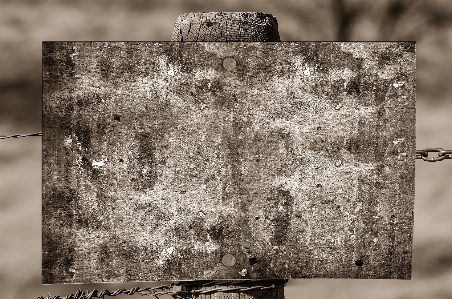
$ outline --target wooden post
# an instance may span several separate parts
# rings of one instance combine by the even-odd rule
[[[411,42],[375,43],[191,42],[190,36],[201,42],[213,31],[225,40],[235,40],[217,30],[214,21],[239,37],[245,36],[243,26],[233,26],[228,14],[218,14],[228,18],[226,23],[213,16],[199,26],[188,15],[176,25],[176,37],[190,42],[92,42],[45,42],[43,48],[43,283],[62,283],[146,281],[178,281],[307,278],[330,278],[409,279],[411,274],[411,245],[414,191],[415,121],[415,46]],[[244,24],[264,40],[277,40],[273,18],[268,15],[236,14]],[[255,18],[256,27],[248,21]]]
[[[225,41],[250,42],[276,42],[280,41],[277,22],[276,18],[270,14],[242,12],[211,12],[209,13],[193,13],[183,14],[179,16],[175,24],[172,39],[172,41],[212,41],[216,42]]]
[[[183,14],[179,16],[175,24],[172,39],[172,41],[184,41],[191,42],[196,41],[203,42],[207,41],[262,42],[276,42],[280,41],[276,18],[270,14],[242,12],[237,13],[231,12],[212,12],[208,13],[193,13]],[[244,299],[284,299],[284,285],[286,281],[283,279],[275,279],[271,280],[260,280],[238,281],[225,280],[223,281],[182,281],[177,283],[180,289],[182,298],[190,298],[194,293],[198,295],[200,299],[233,299],[237,298]],[[239,135],[240,125],[234,131]],[[224,68],[229,68],[226,64]]]

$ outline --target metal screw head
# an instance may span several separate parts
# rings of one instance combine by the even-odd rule
[[[236,67],[236,63],[235,59],[231,57],[228,57],[223,60],[223,66],[226,70],[231,71],[233,71]]]
[[[223,256],[222,261],[223,265],[226,265],[224,266],[230,267],[234,265],[236,260],[234,256],[230,254],[227,254]]]

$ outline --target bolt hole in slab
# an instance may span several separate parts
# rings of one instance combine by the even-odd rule
[[[114,113],[113,119],[116,121],[121,121],[120,118],[121,120],[121,115],[115,114]]]
[[[355,265],[359,267],[363,266],[364,262],[363,264],[363,261],[359,260],[356,260],[355,263]]]
[[[227,254],[223,256],[222,261],[223,265],[228,266],[226,267],[231,267],[235,264],[236,260],[234,256],[230,254]]]
[[[250,265],[253,265],[257,263],[257,259],[254,257],[250,257],[249,260]]]
[[[226,70],[231,71],[233,71],[236,67],[236,63],[235,59],[231,57],[226,57],[223,62],[223,66]]]
[[[123,162],[125,161],[121,158],[120,157],[119,162]]]

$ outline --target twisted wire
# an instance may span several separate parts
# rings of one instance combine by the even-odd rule
[[[452,159],[452,150],[444,150],[441,148],[425,148],[427,149],[420,150],[416,150],[416,159],[421,159],[428,162],[435,162],[450,159]],[[5,136],[6,135],[0,135],[0,139],[19,138],[31,136],[42,136],[42,132],[36,132],[38,133],[24,134],[17,134]],[[428,153],[430,152],[438,152],[438,157],[436,157],[428,158]]]
[[[23,134],[18,134],[6,136],[4,135],[0,135],[0,139],[18,138],[19,138],[31,136],[42,136],[42,132],[37,132],[39,133]]]
[[[178,285],[178,283],[173,283],[156,287],[144,288],[135,287],[129,290],[125,289],[119,289],[113,292],[106,289],[99,292],[95,289],[90,292],[84,292],[80,289],[74,294],[70,294],[65,297],[48,295],[47,297],[37,297],[37,299],[80,299],[103,298],[106,296],[116,296],[120,294],[125,294],[130,295],[139,294],[143,296],[152,296],[157,299],[163,295],[169,295],[175,298],[184,298],[180,296],[190,294],[195,296],[203,294],[223,293],[230,292],[236,292],[245,293],[249,291],[272,289],[279,287],[284,287],[287,283],[289,279],[285,279],[282,284],[276,285],[274,283],[268,286],[252,286],[248,287],[244,286],[240,286],[237,284],[260,281],[261,280],[247,280],[225,281],[209,281],[205,283],[194,281],[193,284],[200,287],[219,286],[211,289],[196,289],[188,291],[174,290],[174,286]]]
[[[430,162],[434,162],[441,161],[447,159],[452,159],[452,150],[444,150],[441,148],[426,148],[422,150],[416,150],[416,159],[421,159],[424,161]],[[429,152],[437,153],[437,157],[428,157]]]
[[[420,150],[416,150],[416,159],[421,159],[424,161],[430,162],[434,162],[441,161],[447,159],[452,159],[452,150],[444,150],[441,148],[425,148],[427,149]],[[36,132],[38,133],[24,134],[17,134],[5,136],[6,135],[0,135],[0,139],[20,138],[32,136],[43,136],[42,132]],[[428,155],[429,152],[437,152],[438,157],[433,157],[429,158]]]
[[[94,289],[90,292],[87,291],[86,293],[80,289],[74,294],[70,294],[64,297],[58,296],[53,296],[50,294],[47,295],[47,297],[37,297],[37,299],[84,299],[99,298],[103,298],[106,296],[111,296],[113,297],[122,294],[132,295],[136,294],[145,295],[158,295],[169,294],[172,292],[157,292],[158,290],[163,289],[170,289],[174,285],[174,284],[166,285],[156,287],[144,288],[134,287],[129,290],[125,289],[117,289],[116,291],[110,292],[109,290],[105,289],[101,291]]]

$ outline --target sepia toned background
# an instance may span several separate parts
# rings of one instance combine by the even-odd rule
[[[163,41],[170,40],[174,23],[178,15],[185,12],[216,11],[260,11],[273,14],[278,19],[281,41],[352,40],[356,41],[417,40],[417,149],[428,147],[452,148],[452,41],[452,2],[445,0],[405,1],[401,0],[372,2],[363,0],[233,1],[146,1],[142,0],[124,1],[29,1],[0,1],[0,135],[41,132],[41,54],[43,40],[66,41],[104,40],[117,41]],[[452,279],[452,160],[434,163],[416,161],[416,188],[413,257],[413,273],[411,281],[395,280],[291,280],[285,288],[286,298],[452,298],[450,286]],[[41,137],[0,140],[0,298],[32,298],[49,293],[64,296],[77,290],[130,288],[136,286],[153,286],[161,283],[141,283],[41,286]]]

